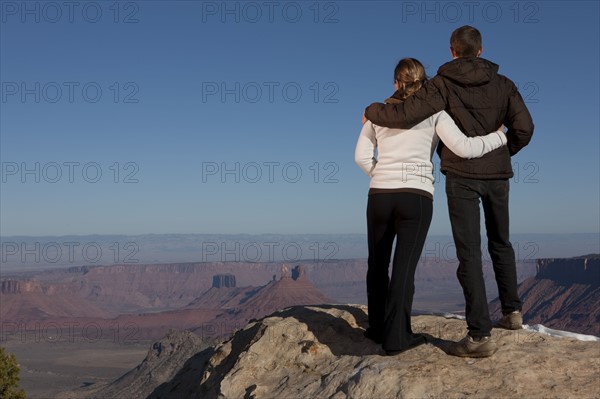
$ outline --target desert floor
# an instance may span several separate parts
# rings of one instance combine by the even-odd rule
[[[98,340],[82,339],[81,335],[75,333],[70,335],[65,332],[62,337],[57,339],[56,335],[32,334],[23,335],[17,334],[5,336],[5,340],[0,344],[9,352],[15,354],[21,367],[21,387],[25,389],[29,399],[45,399],[59,397],[61,392],[84,386],[112,381],[131,369],[141,362],[146,355],[150,346],[150,341],[140,341],[123,343],[109,340]]]

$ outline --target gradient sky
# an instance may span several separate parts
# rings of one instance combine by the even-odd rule
[[[409,56],[421,60],[431,76],[450,58],[448,40],[453,29],[469,23],[483,34],[484,57],[500,65],[500,71],[517,83],[533,117],[536,131],[530,144],[512,159],[516,177],[511,180],[511,232],[516,233],[579,233],[600,232],[599,11],[598,1],[466,2],[334,1],[213,2],[185,1],[77,2],[71,9],[62,2],[0,1],[0,134],[2,170],[0,201],[1,235],[197,233],[365,233],[368,180],[352,159],[365,105],[385,99],[393,91],[392,72],[398,59]],[[432,234],[450,234],[442,175],[437,176]]]

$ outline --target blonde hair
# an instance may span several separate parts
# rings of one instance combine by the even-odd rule
[[[413,58],[405,58],[400,60],[395,69],[394,74],[394,79],[398,84],[398,90],[394,97],[404,100],[418,91],[423,85],[428,80],[423,65],[417,60]]]

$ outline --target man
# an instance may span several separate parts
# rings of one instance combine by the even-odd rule
[[[510,158],[529,143],[534,127],[530,114],[514,83],[498,73],[498,65],[480,57],[482,48],[480,31],[472,27],[464,26],[453,31],[450,41],[453,60],[441,66],[436,76],[416,94],[398,104],[372,104],[365,111],[364,117],[377,125],[393,128],[409,128],[440,110],[446,110],[467,136],[482,136],[504,124],[507,128],[508,146],[497,149],[478,159],[462,159],[454,154],[440,142],[438,150],[441,160],[441,170],[446,176],[446,189],[451,225],[459,263],[457,274],[465,296],[468,333],[462,340],[451,345],[449,353],[457,356],[486,357],[495,354],[497,347],[491,337],[491,324],[482,270],[479,200],[483,206],[489,251],[493,264],[503,315],[497,326],[509,329],[520,329],[522,325],[521,302],[518,296],[515,257],[509,238],[509,208],[508,203],[509,181],[513,174]]]

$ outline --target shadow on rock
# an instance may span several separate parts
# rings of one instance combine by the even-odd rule
[[[209,360],[214,353],[214,348],[210,347],[200,352],[189,358],[177,373],[171,380],[160,385],[149,395],[147,399],[162,399],[180,397],[179,395],[187,395],[184,397],[192,398],[196,397],[199,386],[201,376],[206,367]]]
[[[381,346],[368,339],[363,335],[368,323],[368,316],[363,310],[354,306],[342,305],[326,305],[297,306],[291,307],[275,313],[271,316],[287,318],[291,317],[306,325],[308,329],[320,343],[327,346],[335,356],[358,356],[382,354]],[[327,311],[333,311],[337,313],[347,312],[354,319],[356,326],[352,325],[338,314],[332,314]]]

